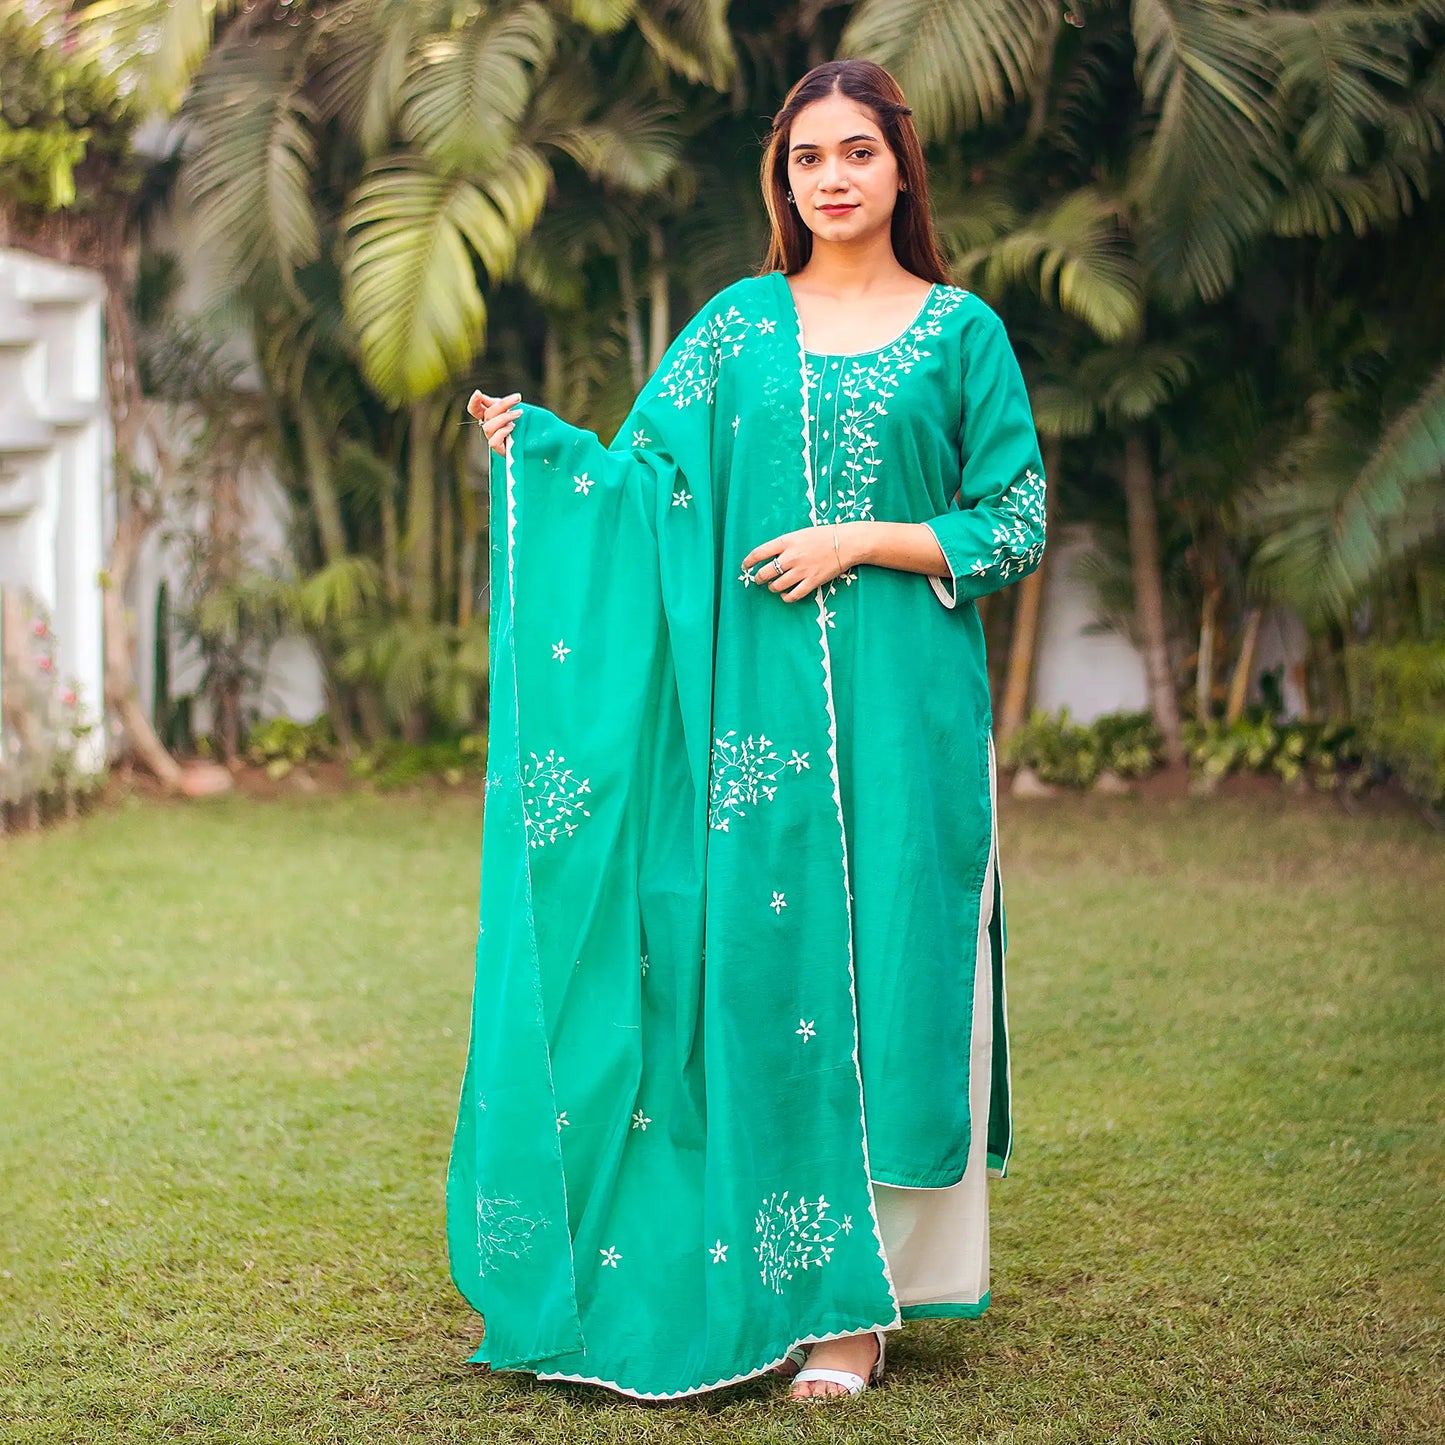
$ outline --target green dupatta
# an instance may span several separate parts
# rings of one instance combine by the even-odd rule
[[[738,572],[740,560],[759,540],[819,521],[811,469],[799,324],[785,280],[775,272],[722,291],[680,333],[610,447],[538,407],[524,406],[505,456],[492,463],[490,744],[472,1035],[448,1179],[448,1240],[454,1281],[487,1322],[478,1361],[662,1397],[724,1385],[768,1369],[796,1343],[900,1322],[875,1211],[861,1091],[849,881],[826,612],[822,592],[791,606]],[[1002,1169],[1011,1143],[1006,1040],[997,1025],[988,1162]],[[961,531],[941,537],[951,555],[989,554],[996,517],[958,515]],[[992,822],[986,784],[965,792],[985,852]],[[1001,912],[994,909],[995,1025],[1003,1011]],[[927,1083],[968,1100],[966,1049],[956,1077]],[[966,1134],[939,1142],[939,1155],[966,1156]]]

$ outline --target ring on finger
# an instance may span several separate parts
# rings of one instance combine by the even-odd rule
[[[775,577],[783,577],[785,570],[776,555],[772,560],[772,564],[775,570]]]

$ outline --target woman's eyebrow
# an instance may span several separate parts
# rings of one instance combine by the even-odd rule
[[[839,144],[848,145],[858,141],[876,141],[877,137],[867,134],[858,134],[844,139]],[[816,143],[808,142],[800,142],[790,147],[790,151],[794,152],[799,150],[823,148]]]

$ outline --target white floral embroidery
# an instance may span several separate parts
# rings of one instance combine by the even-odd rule
[[[774,891],[769,906],[774,910],[776,915],[780,915],[781,911],[787,906],[785,896],[782,892]]]
[[[622,1257],[615,1248],[609,1246],[598,1251],[602,1257],[601,1266],[616,1268]]]
[[[937,286],[923,313],[902,336],[879,352],[836,359],[842,365],[835,382],[839,400],[836,415],[839,430],[832,447],[831,501],[821,500],[817,509],[832,521],[868,520],[873,518],[872,488],[882,462],[880,422],[904,377],[933,353],[928,343],[943,333],[943,319],[958,307],[968,293],[958,287]],[[815,431],[822,427],[821,402],[824,374],[810,356],[807,371],[810,425]],[[829,431],[821,431],[821,438],[828,440]]]
[[[729,1245],[725,1244],[719,1239],[714,1246],[710,1247],[710,1252],[714,1263],[719,1263],[726,1262]]]
[[[792,1280],[797,1271],[823,1267],[832,1260],[839,1234],[846,1234],[852,1229],[849,1215],[840,1221],[828,1216],[829,1203],[822,1196],[811,1202],[801,1198],[790,1205],[788,1190],[780,1195],[775,1193],[763,1200],[756,1219],[755,1232],[761,1237],[754,1249],[761,1267],[760,1278],[774,1293],[782,1294],[786,1283]]]
[[[737,740],[736,729],[714,738],[711,760],[709,824],[713,830],[729,832],[732,819],[745,817],[749,807],[773,799],[777,791],[777,781],[785,768],[793,766],[798,773],[807,766],[806,755],[794,750],[792,759],[783,759],[773,749],[772,741],[760,734]]]
[[[557,1117],[557,1126],[559,1133],[562,1128],[569,1127],[571,1122],[568,1118],[566,1110],[561,1110]]]
[[[519,1258],[530,1251],[532,1235],[543,1223],[520,1212],[518,1202],[512,1199],[480,1196],[477,1201],[477,1242],[480,1267],[483,1274],[488,1273],[496,1263],[505,1258]]]
[[[686,490],[685,486],[680,486],[672,493],[672,506],[676,507],[679,506],[686,508],[692,499],[692,494]]]
[[[649,956],[647,953],[642,953],[640,957],[640,972],[643,977],[648,975],[650,969]]]
[[[590,817],[590,811],[581,800],[590,794],[590,779],[577,777],[571,768],[565,766],[566,758],[550,749],[543,758],[532,752],[522,771],[522,800],[528,845],[532,848],[542,847],[563,837],[571,837],[580,825],[580,819]]]
[[[1004,581],[1027,574],[1039,563],[1044,547],[1045,505],[1045,483],[1041,474],[1029,467],[1020,479],[1007,488],[997,504],[996,513],[999,520],[994,527],[991,539],[995,545],[991,557],[975,559],[970,576],[979,577],[995,572]]]
[[[631,1121],[631,1128],[639,1129],[645,1132],[649,1124],[654,1121],[646,1115],[640,1107],[633,1113]]]
[[[574,477],[574,492],[586,495],[590,494],[590,490],[594,483],[595,479],[591,479],[586,472]]]
[[[816,1036],[815,1021],[811,1021],[800,1019],[800,1024],[799,1028],[795,1030],[795,1034],[800,1035],[804,1043]]]
[[[740,572],[738,580],[742,582],[744,586],[753,585],[755,580],[750,571],[744,566]]]
[[[638,429],[633,432],[632,443],[634,447],[642,447],[649,444],[649,439],[643,429]]]
[[[552,646],[553,654],[554,659],[560,662],[564,662],[566,656],[570,654],[571,649],[565,646],[564,640],[560,640]]]
[[[762,334],[770,334],[775,330],[776,322],[773,318],[764,318],[757,323],[757,330]]]
[[[752,324],[743,318],[735,306],[729,306],[726,312],[710,316],[703,320],[681,344],[668,370],[659,383],[659,393],[680,409],[699,400],[710,402],[714,394],[723,357],[739,355]]]

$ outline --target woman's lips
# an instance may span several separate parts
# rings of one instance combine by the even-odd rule
[[[830,205],[822,205],[816,208],[826,214],[833,215],[839,215],[844,214],[856,208],[856,204],[832,204]]]

